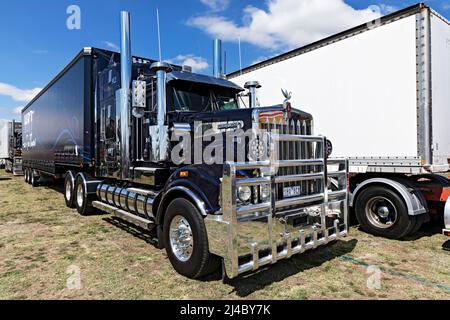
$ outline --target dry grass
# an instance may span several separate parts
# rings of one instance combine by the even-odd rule
[[[42,187],[34,189],[19,178],[11,177],[0,170],[0,299],[373,299],[450,299],[450,253],[440,250],[445,238],[439,234],[441,225],[429,226],[422,229],[418,238],[407,241],[394,241],[372,237],[355,229],[351,230],[351,236],[331,246],[319,249],[287,260],[253,274],[233,280],[228,283],[213,279],[198,281],[187,279],[177,274],[172,268],[164,251],[155,248],[149,236],[127,225],[117,225],[105,215],[81,217],[76,212],[65,207],[63,197],[56,188]],[[81,289],[68,289],[66,283],[69,276],[66,272],[71,265],[79,266],[81,273]],[[371,273],[366,273],[370,264],[381,269],[381,289],[368,289],[367,282]]]

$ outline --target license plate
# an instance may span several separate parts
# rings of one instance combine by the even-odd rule
[[[296,197],[301,195],[301,187],[299,186],[296,186],[292,187],[287,187],[283,188],[283,197],[285,198],[289,198]]]

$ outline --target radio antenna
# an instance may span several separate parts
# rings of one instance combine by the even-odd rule
[[[156,9],[157,19],[157,23],[158,41],[159,59],[160,62],[162,62],[162,57],[161,40],[160,27],[160,23],[159,8]]]
[[[228,74],[227,73],[227,51],[224,51],[224,75]]]
[[[239,35],[238,39],[239,55],[240,72],[240,75],[242,75],[242,60],[241,45],[241,39]]]

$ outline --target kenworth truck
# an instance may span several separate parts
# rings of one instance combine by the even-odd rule
[[[0,120],[0,158],[5,167],[5,171],[13,174],[14,175],[22,175],[22,127],[21,122]]]
[[[153,233],[160,248],[165,248],[173,267],[184,276],[198,278],[216,270],[222,265],[223,275],[231,278],[328,243],[347,235],[347,161],[329,163],[325,151],[325,137],[313,135],[312,115],[291,108],[289,102],[270,107],[247,109],[239,108],[240,95],[244,89],[224,79],[191,73],[188,68],[131,56],[129,12],[121,12],[121,54],[87,47],[45,88],[23,109],[25,181],[35,186],[56,178],[64,178],[64,198],[68,207],[77,209],[81,215],[87,215],[95,209],[103,211]],[[210,163],[200,157],[208,151],[217,161]],[[248,139],[237,132],[249,132]],[[229,135],[225,141],[220,141],[220,135]],[[328,166],[335,170],[329,173]]]
[[[332,137],[333,157],[343,157],[349,159],[350,205],[359,223],[367,232],[380,236],[398,239],[412,235],[430,218],[441,218],[444,211],[446,229],[443,234],[450,235],[450,181],[443,174],[449,171],[450,157],[450,23],[431,8],[421,3],[393,13],[376,21],[361,25],[229,74],[227,78],[240,85],[252,80],[258,80],[262,87],[259,97],[260,101],[267,104],[275,103],[280,95],[280,88],[288,88],[294,92],[292,102],[314,114],[316,132]]]

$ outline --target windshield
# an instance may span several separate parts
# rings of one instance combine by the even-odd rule
[[[178,82],[172,87],[173,107],[173,111],[182,111],[201,112],[215,110],[230,110],[239,109],[236,91],[227,88],[208,86],[202,84],[186,82]]]

